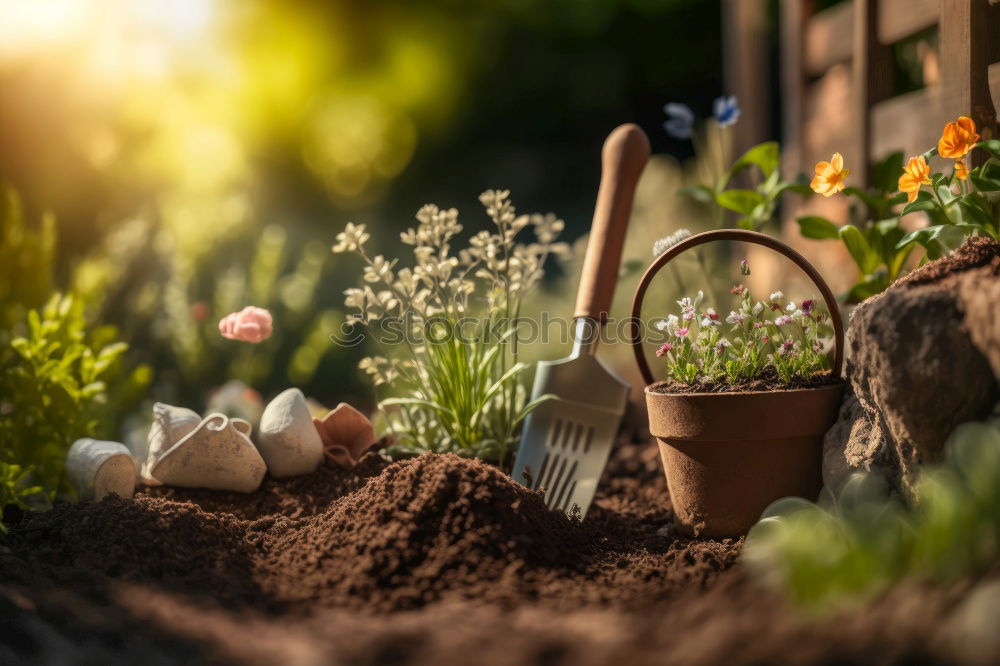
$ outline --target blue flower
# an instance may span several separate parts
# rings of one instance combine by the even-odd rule
[[[741,111],[736,97],[734,95],[718,97],[714,102],[714,112],[715,118],[720,127],[724,128],[733,125],[738,121]]]
[[[688,139],[691,137],[694,120],[694,114],[690,107],[681,103],[669,103],[664,106],[664,111],[667,116],[667,120],[663,125],[666,132],[672,137],[679,139]]]

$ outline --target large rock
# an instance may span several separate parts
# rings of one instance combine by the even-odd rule
[[[879,425],[871,421],[852,390],[848,390],[836,423],[825,435],[823,454],[823,482],[826,487],[837,492],[848,479],[853,472],[889,468],[887,447]]]
[[[989,265],[970,271],[962,277],[959,293],[965,316],[966,327],[974,344],[989,361],[994,376],[1000,377],[1000,277],[1000,256]]]
[[[996,376],[1000,371],[1000,317],[996,305],[1000,300],[1000,244],[986,239],[974,239],[954,254],[922,267],[877,296],[862,303],[852,312],[847,333],[847,374],[854,392],[846,401],[837,424],[828,433],[824,448],[824,477],[833,488],[853,469],[882,468],[898,491],[911,498],[919,465],[940,460],[945,439],[958,424],[988,416],[1000,397]]]

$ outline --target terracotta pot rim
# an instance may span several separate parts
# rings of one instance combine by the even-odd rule
[[[645,395],[662,396],[676,398],[697,398],[706,399],[716,397],[733,397],[766,395],[785,396],[831,390],[842,390],[847,383],[845,379],[839,379],[838,381],[820,386],[788,389],[777,389],[762,391],[703,392],[665,392],[652,390],[657,387],[668,383],[666,380],[655,382],[646,386],[644,390]]]

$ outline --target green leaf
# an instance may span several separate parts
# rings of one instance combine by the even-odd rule
[[[994,139],[989,139],[978,142],[976,146],[988,151],[996,158],[1000,159],[1000,140]]]
[[[774,198],[778,192],[777,187],[780,180],[780,173],[778,170],[774,170],[769,177],[768,177],[757,187],[757,191],[765,195],[770,200]]]
[[[729,189],[715,195],[718,204],[728,209],[745,215],[749,215],[757,205],[764,202],[764,197],[759,193],[751,190],[735,189]]]
[[[734,165],[734,173],[737,168],[749,164],[753,164],[759,167],[765,178],[770,177],[780,163],[780,148],[778,142],[770,141],[759,144],[750,149],[740,157]]]
[[[863,274],[867,275],[875,271],[879,263],[878,253],[869,245],[861,231],[853,225],[845,225],[839,228],[839,236],[843,241],[849,252]]]
[[[952,224],[948,225],[934,225],[922,228],[909,233],[896,244],[897,249],[902,249],[908,244],[914,242],[918,243],[925,248],[930,259],[935,259],[940,257],[961,245],[966,237],[980,230],[977,225],[959,224]]]
[[[885,192],[894,192],[897,188],[898,179],[902,171],[904,155],[902,151],[891,154],[872,165],[872,182],[875,187]]]
[[[818,216],[802,216],[796,220],[800,228],[800,232],[804,237],[814,239],[835,239],[839,238],[839,228],[834,224],[825,218]]]
[[[991,227],[995,226],[992,214],[984,210],[978,206],[972,194],[958,198],[958,204],[964,215],[968,217],[970,222],[976,224],[986,227]]]
[[[704,185],[693,185],[680,188],[676,193],[679,196],[686,196],[702,203],[709,204],[713,203],[715,199],[715,193],[713,189]]]
[[[414,398],[389,398],[379,402],[379,407],[390,406],[420,406],[429,408],[444,414],[451,414],[450,410],[436,403],[426,400]]]
[[[921,191],[919,195],[927,195],[923,197],[918,196],[918,198],[912,202],[908,203],[902,210],[901,215],[904,216],[914,212],[930,211],[938,208],[938,204],[933,199],[931,195],[925,191]]]
[[[894,253],[891,260],[886,262],[888,271],[888,279],[893,282],[901,272],[906,260],[916,245],[915,243],[909,243],[900,248],[894,248]]]
[[[1000,165],[989,163],[970,172],[969,179],[980,192],[993,192],[1000,191]]]
[[[867,232],[866,238],[878,254],[884,264],[890,267],[890,273],[892,273],[891,267],[896,258],[898,252],[895,247],[897,242],[905,235],[905,231],[900,227],[899,218],[890,218],[876,222]],[[895,278],[895,273],[890,276]]]
[[[737,220],[737,228],[753,231],[755,230],[755,226],[752,219],[749,217],[744,216]]]
[[[885,272],[881,271],[867,276],[853,286],[848,292],[846,296],[846,300],[851,303],[859,303],[883,291],[889,286],[890,282]]]
[[[776,190],[778,194],[786,190],[800,194],[809,195],[814,193],[808,184],[792,182],[784,182],[779,184]]]
[[[971,173],[968,178],[979,192],[995,192],[1000,191],[1000,181],[996,181],[984,178],[976,174]]]

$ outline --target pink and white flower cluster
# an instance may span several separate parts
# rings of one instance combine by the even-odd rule
[[[762,376],[772,369],[782,381],[789,382],[795,377],[811,375],[827,368],[827,314],[817,307],[815,299],[806,299],[798,303],[787,299],[782,291],[775,291],[764,301],[754,301],[747,286],[737,285],[729,292],[739,298],[739,304],[723,320],[713,307],[701,308],[704,295],[700,290],[694,298],[685,297],[677,302],[681,315],[670,314],[656,325],[665,340],[655,354],[666,361],[668,378],[685,383],[723,379],[731,383]],[[749,265],[744,260],[740,262],[741,274],[749,275]]]

